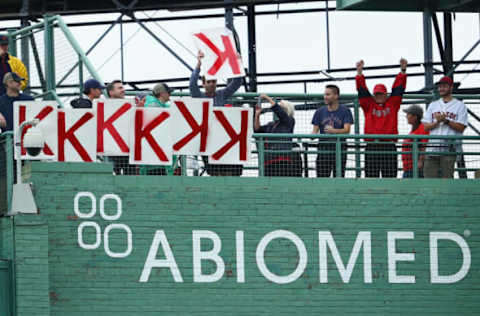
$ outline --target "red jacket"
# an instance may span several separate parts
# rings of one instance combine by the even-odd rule
[[[405,92],[407,74],[399,73],[396,77],[393,85],[391,94],[388,98],[383,106],[377,104],[368,90],[365,81],[365,77],[362,75],[356,75],[356,83],[359,99],[359,103],[365,115],[365,127],[364,134],[398,134],[398,113],[402,100],[403,93]]]
[[[411,139],[405,139],[402,145],[402,154],[403,170],[405,171],[412,170],[413,166],[412,159],[412,146],[413,140]],[[420,124],[416,130],[410,132],[409,135],[429,135],[429,132],[424,130],[424,125]],[[424,145],[428,143],[428,139],[422,139],[418,141]]]

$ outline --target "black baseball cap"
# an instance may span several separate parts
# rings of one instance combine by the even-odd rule
[[[84,92],[88,93],[90,89],[95,89],[95,88],[99,89],[103,89],[107,88],[98,81],[99,80],[93,79],[88,79],[84,84]]]

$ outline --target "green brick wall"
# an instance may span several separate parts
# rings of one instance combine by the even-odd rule
[[[440,180],[318,179],[198,178],[142,176],[136,177],[113,177],[109,166],[89,164],[34,163],[30,171],[40,216],[22,215],[16,219],[17,287],[18,315],[295,315],[480,315],[480,309],[480,235],[479,182],[472,180],[444,181]],[[267,279],[258,268],[256,253],[260,240],[269,233],[280,229],[296,234],[305,247],[307,263],[305,269],[295,281],[285,284],[278,284]],[[466,277],[452,284],[435,284],[431,282],[429,236],[436,232],[453,232],[465,241],[471,254],[471,263]],[[220,256],[225,264],[224,272],[217,281],[209,283],[194,282],[192,231],[212,231],[221,239]],[[371,234],[371,283],[365,282],[363,247],[360,252],[348,282],[343,282],[329,247],[327,251],[326,268],[328,283],[321,283],[319,232],[330,232],[343,262],[346,266],[359,231]],[[264,258],[266,268],[273,274],[284,276],[291,274],[301,261],[296,247],[291,241],[282,238],[271,241],[265,249]],[[183,282],[176,282],[169,268],[152,268],[147,282],[139,282],[156,231],[164,231]],[[415,276],[415,283],[393,284],[389,280],[387,232],[413,232],[414,239],[397,239],[396,253],[414,254],[414,261],[397,261],[396,274],[404,276]],[[455,274],[462,266],[463,256],[460,248],[454,241],[440,240],[438,244],[439,275]],[[122,200],[122,215],[117,220],[104,220],[100,213],[101,198],[107,194],[115,194]],[[90,218],[79,218],[74,210],[75,196],[80,192],[89,192],[95,197],[96,214]],[[105,231],[112,228],[108,240],[110,252],[121,253],[127,249],[127,233],[112,224],[125,224],[132,232],[132,250],[125,258],[112,258],[105,251]],[[242,260],[237,261],[236,231],[243,231],[244,283],[237,280]],[[82,236],[84,244],[93,245],[96,240],[95,226],[100,229],[99,248],[87,250],[79,247],[79,225],[85,225]],[[83,197],[78,200],[78,211],[85,215],[91,211],[90,198]],[[111,198],[104,202],[104,217],[116,215],[116,204]],[[216,263],[204,259],[201,272],[208,275],[216,272]],[[207,252],[214,247],[212,240],[204,238],[200,243],[200,251]],[[156,254],[156,260],[166,259],[161,245]]]

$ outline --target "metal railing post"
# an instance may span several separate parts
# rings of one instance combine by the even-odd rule
[[[342,157],[341,138],[339,137],[336,138],[335,149],[336,167],[336,173],[335,177],[340,178],[342,175]]]
[[[80,96],[82,95],[83,91],[83,84],[84,80],[83,69],[83,65],[82,61],[81,56],[82,55],[78,54],[78,59],[79,77],[79,91]]]
[[[264,156],[265,152],[264,147],[264,138],[261,136],[258,141],[258,167],[259,177],[263,177],[264,175]]]
[[[187,156],[185,155],[181,155],[180,158],[181,174],[182,176],[186,176],[187,174]]]
[[[418,145],[418,141],[417,139],[413,139],[411,154],[412,156],[412,164],[413,178],[417,178],[419,177],[418,166],[418,152],[419,154]]]
[[[14,179],[14,163],[13,146],[14,148],[13,139],[13,133],[7,133],[9,134],[4,133],[5,137],[4,148],[5,152],[6,166],[6,185],[7,207],[7,211],[10,212],[12,199]]]
[[[360,146],[360,139],[356,138],[355,141],[355,172],[356,178],[360,178],[361,176],[361,167]],[[359,113],[359,103],[358,98],[355,98],[354,103],[354,130],[356,135],[360,134]]]

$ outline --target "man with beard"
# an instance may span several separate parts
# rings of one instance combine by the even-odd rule
[[[468,125],[468,113],[465,104],[452,96],[453,86],[453,80],[449,77],[443,76],[436,84],[440,98],[429,105],[427,109],[426,114],[422,120],[425,126],[425,130],[430,132],[430,135],[462,135],[464,130]],[[427,155],[424,166],[424,176],[427,178],[453,178],[456,156],[455,152],[461,151],[461,141],[452,141],[445,139],[430,139],[427,149]],[[440,153],[450,152],[453,154],[440,154]]]
[[[312,120],[313,129],[312,134],[349,134],[353,119],[351,112],[347,107],[339,104],[339,88],[335,85],[327,85],[325,89],[324,98],[326,106],[319,108],[315,113]],[[316,164],[317,177],[330,177],[331,173],[335,178],[336,162],[336,156],[335,152],[336,148],[335,139],[320,138],[318,147],[319,151],[330,151],[333,153],[326,153],[318,154]],[[345,142],[342,146],[342,177],[345,177],[345,169],[347,156]]]

